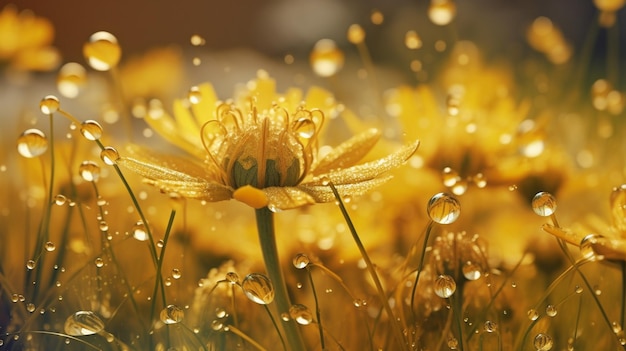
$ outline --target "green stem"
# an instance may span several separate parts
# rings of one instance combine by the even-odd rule
[[[287,321],[280,317],[284,313],[288,313],[291,304],[289,298],[286,285],[279,261],[276,244],[273,214],[267,207],[255,210],[259,238],[266,269],[269,278],[274,286],[275,294],[275,299],[279,314],[280,319],[284,321],[282,325],[284,329],[290,351],[305,350],[304,342],[295,321],[291,319]]]

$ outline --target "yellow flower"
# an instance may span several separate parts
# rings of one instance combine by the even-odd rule
[[[0,53],[0,62],[5,62],[20,70],[27,70],[46,71],[51,70],[58,66],[60,59],[60,55],[56,48],[52,47],[51,44],[54,37],[54,29],[51,23],[47,19],[33,15],[31,11],[22,11],[20,14],[14,6],[9,5],[4,7],[0,13]]]
[[[185,101],[179,100],[174,105],[175,120],[164,114],[146,119],[156,131],[173,143],[195,155],[197,159],[191,160],[180,157],[166,157],[135,147],[130,147],[131,156],[119,159],[121,165],[140,174],[151,184],[168,193],[213,202],[234,198],[255,208],[267,207],[274,211],[294,208],[318,202],[329,202],[336,199],[328,185],[331,181],[342,195],[360,195],[390,179],[384,173],[400,165],[415,152],[419,142],[414,142],[383,158],[355,166],[370,150],[380,137],[380,131],[372,129],[354,137],[320,156],[319,136],[326,116],[320,109],[307,109],[307,102],[317,95],[329,97],[327,93],[312,88],[303,105],[300,90],[292,90],[283,96],[278,96],[275,91],[275,82],[264,74],[260,74],[257,80],[250,82],[245,93],[233,101],[218,102],[210,84],[203,85],[190,95],[191,111],[185,106]]]

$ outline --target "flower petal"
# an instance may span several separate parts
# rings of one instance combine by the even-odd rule
[[[339,169],[351,166],[358,162],[360,160],[370,151],[380,138],[381,132],[378,130],[373,128],[351,138],[332,150],[331,152],[321,159],[319,163],[313,167],[312,174],[314,175],[318,175],[329,172],[334,169]]]
[[[146,179],[145,182],[160,189],[163,193],[174,193],[180,196],[187,198],[202,200],[214,202],[232,199],[233,191],[231,188],[216,182],[210,182],[203,179],[198,179],[191,181],[169,180],[162,180]]]
[[[291,209],[314,203],[316,202],[314,198],[306,192],[297,187],[270,187],[262,189],[269,201],[267,206],[272,210],[284,210]]]
[[[180,180],[185,180],[206,179],[210,181],[219,181],[219,171],[210,167],[211,164],[206,164],[196,160],[179,156],[160,154],[146,148],[135,145],[130,145],[126,149],[132,157],[122,157],[116,162],[121,166],[128,168],[147,178],[157,179]]]
[[[337,186],[352,183],[359,183],[373,179],[388,171],[401,165],[416,151],[419,145],[419,140],[402,147],[397,151],[383,158],[352,167],[330,172],[326,174],[319,175],[312,180],[301,184],[307,186],[312,186],[323,185],[324,182],[330,180]]]
[[[342,197],[348,196],[360,196],[383,184],[391,179],[391,176],[383,176],[361,182],[345,184],[335,184],[336,189]],[[333,192],[330,186],[318,185],[302,185],[298,187],[309,194],[316,202],[320,203],[331,202],[336,200]]]

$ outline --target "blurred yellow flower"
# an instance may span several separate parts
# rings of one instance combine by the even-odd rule
[[[47,19],[36,16],[31,11],[26,11],[18,12],[15,6],[7,5],[0,12],[0,38],[0,63],[5,63],[14,68],[20,70],[48,71],[57,67],[60,62],[60,55],[56,48],[51,46],[54,36],[54,29],[51,23]]]
[[[180,99],[174,104],[175,121],[164,115],[147,120],[156,131],[180,147],[191,152],[201,160],[189,160],[179,157],[169,158],[135,147],[130,148],[131,156],[119,159],[119,164],[138,173],[150,183],[165,192],[212,202],[234,198],[255,208],[267,207],[274,211],[294,208],[317,202],[329,202],[336,199],[327,183],[333,182],[342,195],[360,195],[390,179],[384,173],[404,163],[415,151],[419,142],[412,142],[387,157],[355,166],[375,145],[380,135],[379,130],[371,129],[320,155],[318,138],[326,115],[320,109],[306,109],[307,101],[299,105],[300,94],[292,91],[284,97],[276,96],[274,80],[261,73],[258,79],[248,84],[248,93],[237,101],[218,102],[212,87],[208,83],[191,90],[189,100],[191,112]]]

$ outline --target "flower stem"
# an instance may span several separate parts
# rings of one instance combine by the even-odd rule
[[[286,285],[279,261],[275,237],[273,213],[266,207],[255,210],[256,214],[257,227],[263,256],[268,276],[274,286],[275,294],[275,299],[279,314],[279,318],[284,321],[280,316],[284,313],[288,313],[291,304],[289,298]],[[290,319],[282,324],[286,336],[290,351],[305,351],[305,346],[301,335],[294,320]]]

